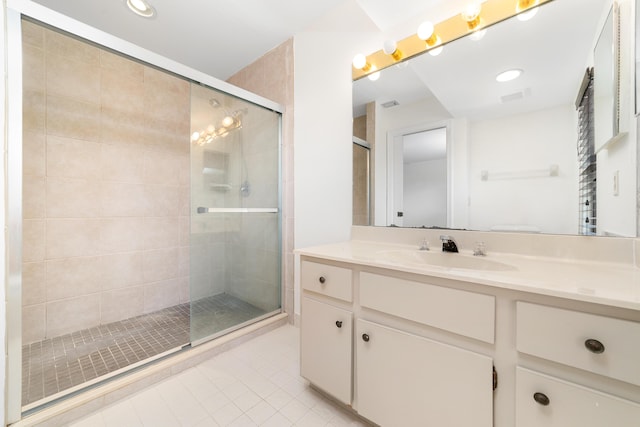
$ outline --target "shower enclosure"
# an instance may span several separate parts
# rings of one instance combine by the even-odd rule
[[[11,255],[9,297],[8,411],[13,422],[21,412],[35,410],[47,403],[164,356],[208,340],[281,312],[281,223],[280,166],[281,116],[275,103],[241,91],[251,102],[229,93],[236,89],[213,79],[200,83],[193,77],[180,75],[181,66],[161,58],[162,66],[134,60],[135,50],[127,57],[73,35],[10,13],[9,25],[16,32],[23,64],[20,74],[22,112],[11,123],[22,123],[21,136],[10,139],[10,182],[19,183],[9,195],[11,233],[22,246],[21,256]],[[212,88],[219,83],[227,92]]]

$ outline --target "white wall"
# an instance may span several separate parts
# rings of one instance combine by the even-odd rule
[[[470,208],[470,228],[480,230],[489,230],[493,225],[524,225],[537,227],[541,232],[550,233],[573,234],[577,232],[578,204],[577,193],[576,114],[571,105],[536,112],[489,120],[471,122],[469,130]],[[551,165],[559,165],[559,177],[538,177],[535,170],[548,170]],[[499,173],[513,172],[516,177],[500,179]],[[482,170],[489,171],[489,180],[481,180]]]

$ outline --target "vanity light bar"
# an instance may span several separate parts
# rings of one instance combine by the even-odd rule
[[[469,29],[467,22],[462,19],[459,14],[434,25],[434,31],[438,36],[441,42],[438,47],[467,35],[474,31],[479,31],[529,9],[522,9],[522,5],[529,3],[533,8],[554,0],[543,0],[524,2],[520,0],[488,0],[482,3],[481,14],[481,25],[476,26],[473,31]],[[397,64],[397,59],[381,50],[364,57],[367,67],[360,68],[352,67],[352,80],[358,80],[374,72],[378,72],[390,66]],[[397,50],[402,53],[402,61],[423,53],[433,48],[420,39],[416,33],[397,42]]]

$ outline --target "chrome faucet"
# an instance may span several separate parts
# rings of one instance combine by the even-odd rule
[[[442,251],[445,252],[449,252],[458,253],[458,249],[455,241],[452,236],[444,235],[440,235],[440,239],[442,242]]]

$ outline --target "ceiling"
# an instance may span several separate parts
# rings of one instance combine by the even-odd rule
[[[312,26],[315,31],[323,30],[313,26],[315,22],[322,22],[325,27],[329,25],[328,20],[334,20],[336,10],[348,10],[351,16],[347,17],[350,31],[371,31],[371,27],[385,30],[433,7],[443,7],[445,0],[323,0],[187,0],[148,0],[158,13],[151,19],[142,18],[129,11],[125,0],[33,0],[34,2],[166,57],[220,79],[225,80],[269,51],[298,33]]]

